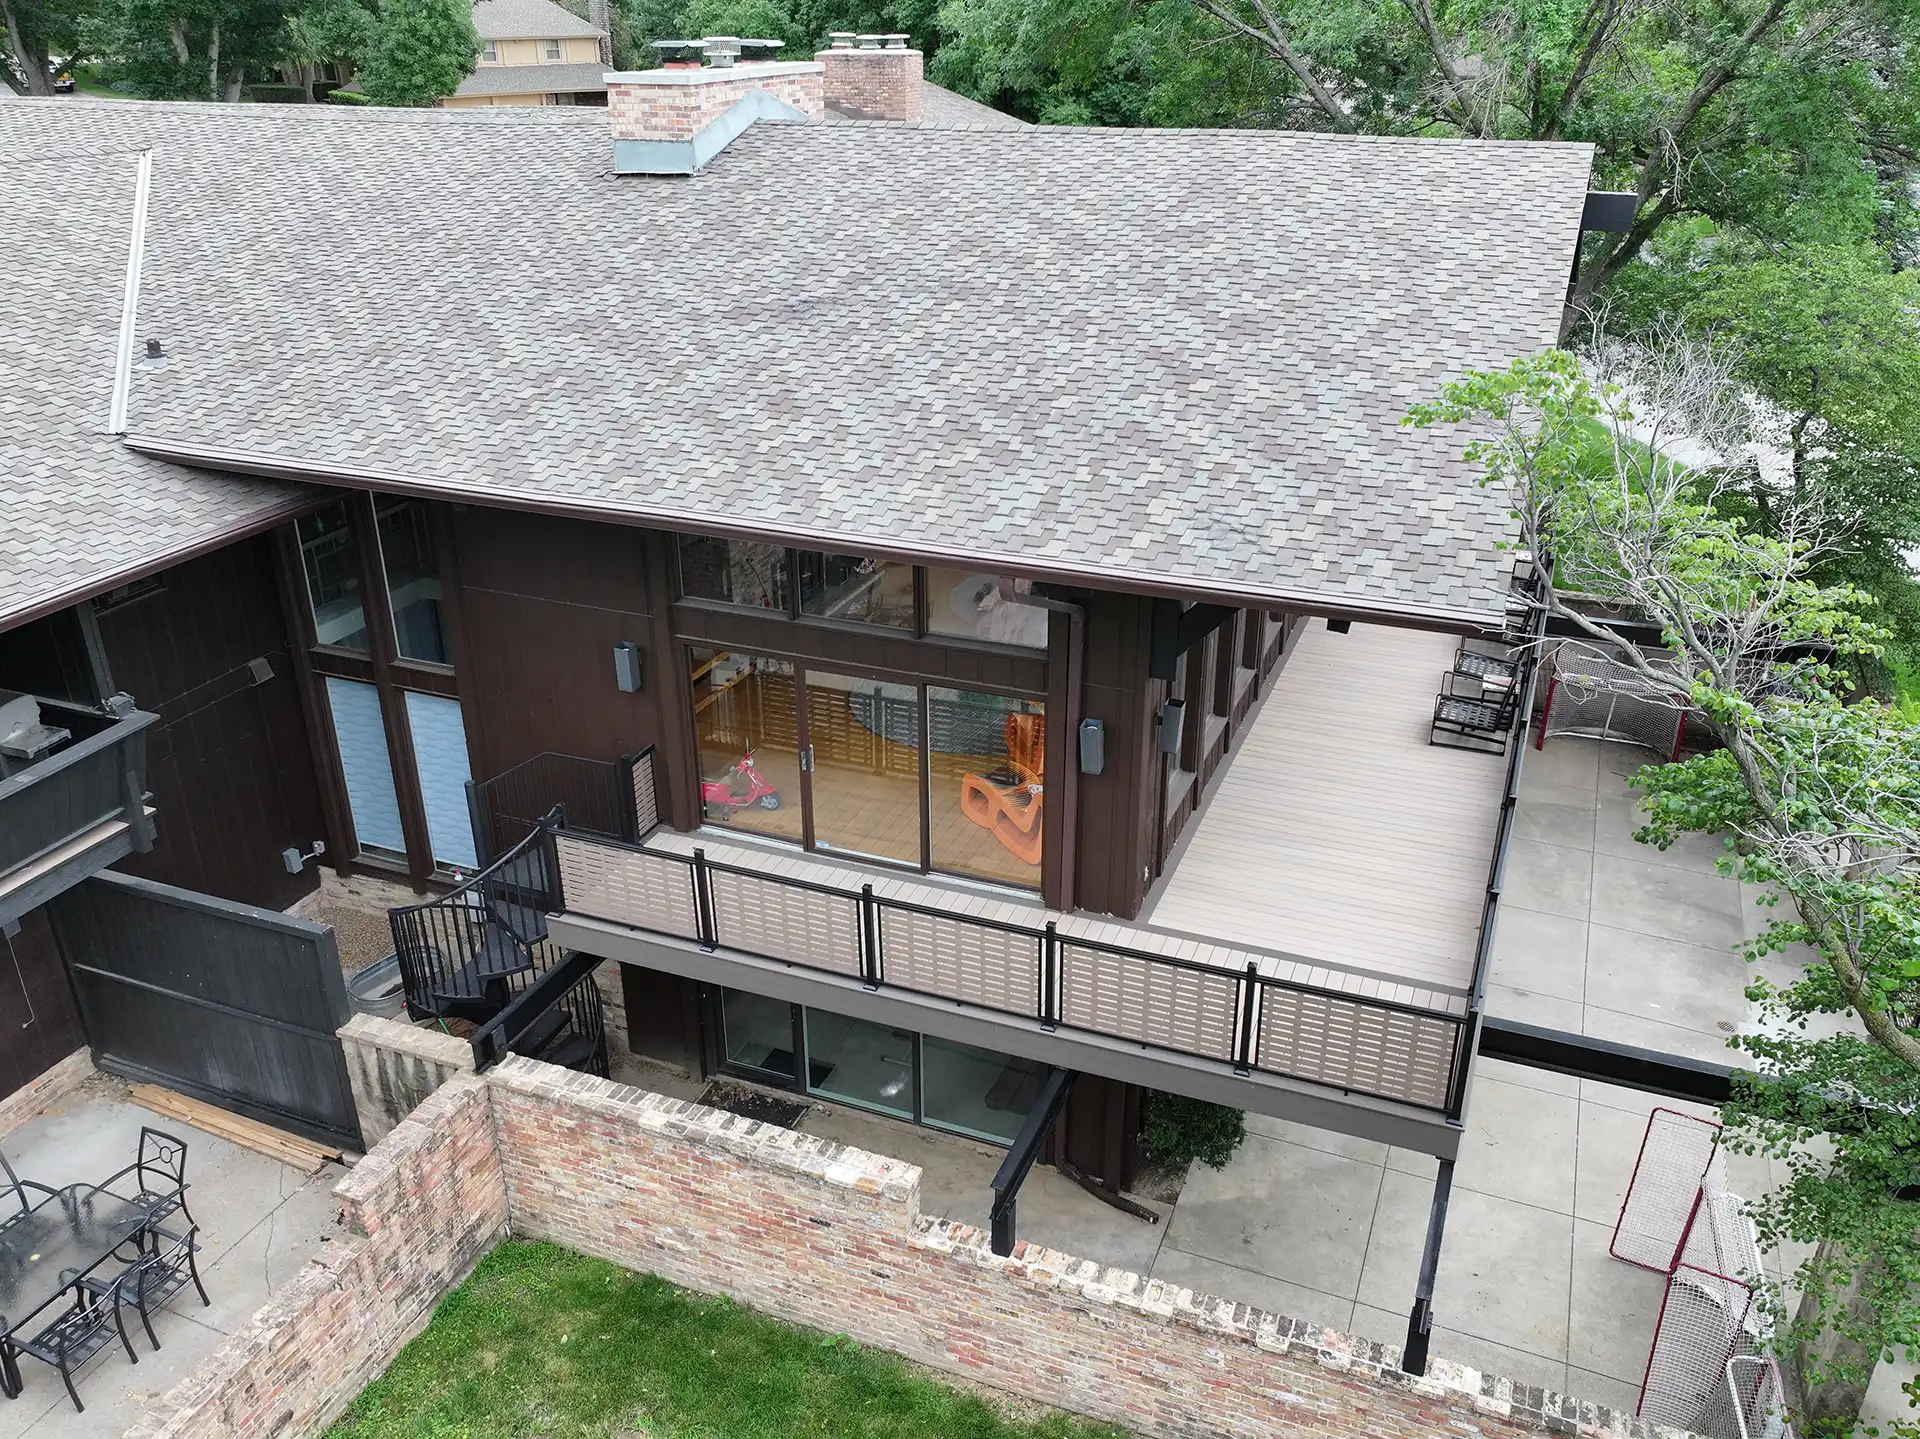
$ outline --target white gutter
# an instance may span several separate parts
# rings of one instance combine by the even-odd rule
[[[129,251],[124,282],[116,363],[110,410],[109,433],[123,436],[128,430],[129,397],[150,188],[152,151],[146,148],[139,153]]]

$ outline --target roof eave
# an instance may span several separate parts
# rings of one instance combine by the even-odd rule
[[[1413,604],[1304,589],[1266,589],[1200,580],[1161,580],[1104,566],[1055,561],[1010,563],[1004,554],[928,545],[906,547],[885,538],[777,524],[761,524],[663,507],[528,494],[508,487],[430,479],[369,466],[353,466],[215,446],[191,440],[135,433],[125,439],[129,447],[150,457],[203,468],[292,481],[347,486],[411,496],[671,530],[777,542],[797,547],[861,553],[907,562],[950,563],[972,569],[1009,572],[1040,581],[1272,610],[1291,610],[1333,618],[1463,634],[1499,630],[1504,618],[1498,607],[1483,610]]]

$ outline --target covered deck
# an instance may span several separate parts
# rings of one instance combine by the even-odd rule
[[[1145,918],[1158,928],[1198,933],[1463,992],[1470,988],[1507,767],[1497,755],[1434,746],[1427,741],[1435,694],[1459,642],[1454,636],[1363,624],[1339,635],[1316,619],[1298,635],[1272,692],[1232,752],[1227,771],[1184,837]]]

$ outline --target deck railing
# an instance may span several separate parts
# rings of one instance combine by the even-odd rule
[[[1468,996],[1435,990],[1432,1006],[1292,978],[1302,960],[1224,945],[1204,946],[1225,959],[1193,960],[1145,947],[1174,937],[1137,926],[1141,945],[1120,944],[1091,933],[1111,925],[1071,918],[1024,923],[964,913],[946,892],[924,885],[890,884],[891,892],[715,861],[700,847],[689,854],[562,829],[554,835],[556,896],[564,912],[913,994],[949,1000],[1040,1026],[1102,1035],[1214,1062],[1242,1074],[1267,1073],[1446,1113],[1456,1111],[1468,1066]]]
[[[76,710],[70,717],[65,707],[43,702],[48,718],[78,732],[84,725],[92,729],[55,753],[0,778],[0,879],[111,820],[124,820],[136,831],[145,832],[145,730],[159,721],[156,715],[135,710],[113,718]]]

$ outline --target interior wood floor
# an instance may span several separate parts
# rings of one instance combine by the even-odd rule
[[[1332,634],[1316,620],[1302,634],[1268,701],[1232,753],[1225,773],[1146,920],[1153,924],[1433,984],[1469,985],[1505,770],[1502,758],[1428,744],[1433,700],[1459,641],[1447,635],[1356,624],[1348,635]]]

